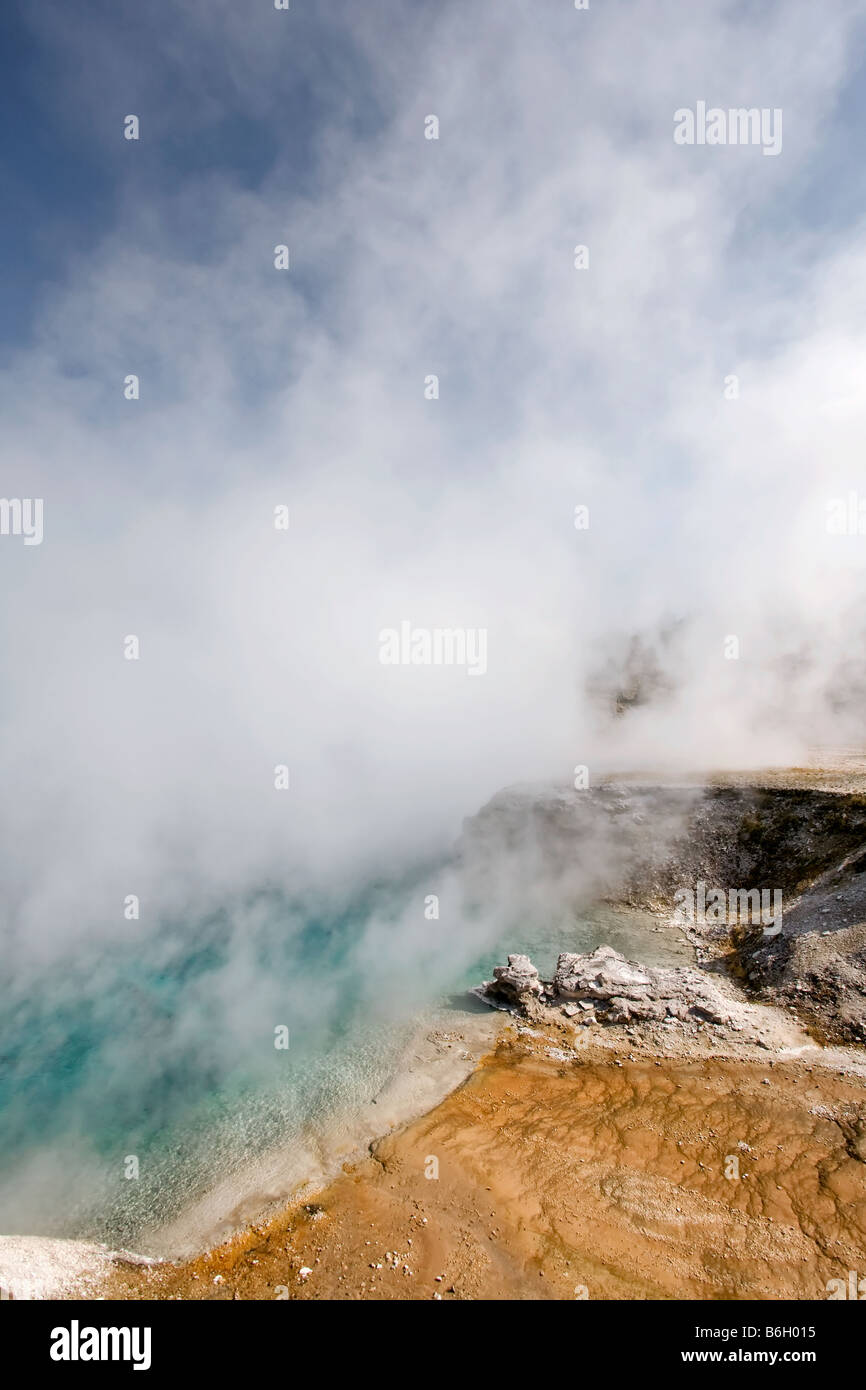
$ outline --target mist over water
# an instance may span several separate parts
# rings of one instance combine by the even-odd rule
[[[389,1079],[420,1017],[449,1003],[460,1028],[460,992],[480,982],[509,951],[529,950],[542,972],[552,973],[559,950],[589,950],[603,941],[642,956],[686,960],[686,948],[648,935],[649,914],[565,909],[498,921],[463,916],[460,933],[431,920],[424,955],[400,933],[410,910],[422,917],[423,897],[417,890],[406,905],[406,887],[379,885],[351,910],[325,919],[269,893],[241,909],[245,969],[235,956],[237,924],[229,910],[200,923],[170,923],[146,943],[119,944],[64,962],[42,975],[38,993],[5,1002],[0,1022],[4,1050],[0,1098],[4,1121],[0,1143],[0,1226],[8,1233],[87,1236],[125,1245],[177,1215],[208,1188],[271,1149],[305,1145],[311,1131],[353,1116]],[[289,1027],[289,1050],[274,1048],[274,1028]],[[382,953],[378,963],[367,958],[372,932]],[[138,1158],[138,1177],[125,1176],[128,1157]],[[245,999],[245,974],[255,994]]]
[[[341,915],[322,916],[271,891],[200,921],[168,922],[150,936],[86,949],[42,972],[38,989],[6,1001],[0,1025],[3,1042],[0,1216],[4,1229],[133,1238],[143,1224],[158,1224],[198,1191],[243,1161],[299,1132],[311,1119],[364,1100],[381,1085],[422,994],[407,981],[402,1000],[390,992],[373,997],[371,976],[354,958],[377,901],[383,924],[388,914],[387,894],[373,892]],[[128,1182],[123,1169],[127,1154],[139,1158],[140,1175]],[[275,1029],[289,1027],[289,1050],[275,1048]]]

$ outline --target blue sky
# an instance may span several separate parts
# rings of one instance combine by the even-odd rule
[[[133,0],[88,0],[72,9],[56,0],[37,6],[11,0],[0,17],[0,104],[6,136],[2,154],[6,215],[2,222],[3,311],[0,333],[4,353],[28,338],[36,306],[73,272],[77,258],[92,253],[117,222],[134,238],[134,204],[143,200],[160,210],[168,237],[184,237],[175,201],[198,181],[223,176],[237,189],[259,191],[270,175],[290,199],[317,196],[331,172],[318,146],[325,132],[342,132],[372,150],[395,114],[393,68],[417,66],[419,41],[435,56],[437,23],[416,4],[365,6],[363,14],[336,0],[316,4],[297,1],[289,14],[275,13],[264,0],[232,15],[225,4],[176,7],[161,2],[142,6]],[[823,26],[832,30],[835,11],[848,30],[845,68],[824,112],[821,138],[768,202],[744,199],[730,251],[732,259],[784,263],[777,244],[818,231],[825,240],[843,234],[862,214],[865,175],[859,155],[866,132],[863,25],[843,20],[859,7],[835,4],[824,10]],[[503,13],[516,32],[527,23],[560,51],[573,53],[576,85],[582,79],[582,24],[600,31],[641,18],[629,4],[599,5],[577,16],[560,2],[506,5]],[[581,115],[602,124],[616,115],[641,69],[640,32],[653,12],[656,24],[688,28],[688,9],[668,4],[645,10],[633,50],[623,51],[621,71],[604,84],[607,108],[589,105]],[[479,72],[502,42],[502,30],[482,4],[471,32],[478,46]],[[729,25],[743,24],[742,46],[755,43],[747,24],[782,10],[764,4],[722,8]],[[668,115],[667,104],[649,105],[632,126],[636,150]],[[128,110],[141,110],[145,136],[133,152],[117,138],[118,122]],[[789,107],[785,114],[791,137],[813,112]],[[519,105],[498,114],[501,133],[521,117]],[[730,100],[751,102],[753,97],[740,90]],[[480,81],[477,105],[483,111],[484,81]],[[239,71],[232,71],[235,52],[243,55]],[[446,19],[453,5],[438,9]]]
[[[2,221],[3,337],[6,346],[27,337],[34,300],[50,281],[63,274],[67,251],[91,247],[113,214],[113,180],[102,159],[76,137],[50,94],[58,74],[58,60],[29,28],[25,18],[26,6],[7,5],[0,16],[0,51],[3,55],[0,107],[4,132],[3,171],[5,214]]]
[[[4,312],[0,328],[5,348],[29,332],[34,302],[67,274],[70,258],[93,249],[116,221],[125,198],[145,197],[167,205],[183,186],[214,173],[228,175],[238,187],[256,190],[275,168],[292,196],[314,195],[321,174],[315,145],[322,131],[333,125],[374,138],[391,115],[369,56],[346,20],[352,8],[343,3],[297,3],[289,14],[275,14],[264,0],[244,8],[242,46],[246,45],[248,86],[231,79],[231,46],[238,40],[226,22],[226,6],[141,5],[132,0],[86,0],[72,9],[56,0],[36,6],[11,0],[0,17],[0,110],[6,135],[2,155],[6,215],[1,226]],[[743,207],[744,235],[769,239],[792,235],[792,221],[833,236],[861,216],[865,176],[859,156],[866,130],[862,25],[852,30],[845,74],[820,144],[773,207]],[[435,44],[436,20],[418,27],[419,6],[397,3],[364,8],[361,25],[380,53],[391,48],[393,62],[411,65],[419,32],[425,43]],[[627,20],[629,5],[600,5],[576,18],[563,2],[534,5],[530,21],[536,29],[547,27],[551,44],[574,49],[576,75],[580,69],[578,21],[598,28]],[[118,117],[142,107],[146,129],[131,169],[128,149],[116,140]],[[476,6],[476,35],[482,67],[485,45],[485,6]],[[624,53],[621,78],[624,92],[634,78],[632,55]],[[729,15],[759,15],[775,6],[726,7]],[[515,28],[528,19],[525,5],[511,5]],[[824,10],[828,26],[849,7],[832,5]],[[502,130],[515,113],[502,112]],[[658,16],[672,7],[655,6]]]
[[[276,165],[295,197],[312,192],[318,175],[312,146],[321,123],[332,117],[331,98],[350,73],[359,99],[364,75],[336,27],[327,31],[317,7],[282,17],[262,5],[250,9],[249,23],[258,27],[269,58],[260,84],[254,70],[248,87],[229,80],[230,39],[220,44],[220,7],[195,13],[195,7],[86,0],[73,11],[57,2],[35,8],[13,0],[0,17],[3,128],[7,132],[2,161],[7,210],[2,229],[5,310],[1,330],[5,347],[27,335],[36,301],[69,272],[70,260],[93,249],[111,229],[127,199],[162,203],[169,217],[171,201],[185,186],[207,176],[227,175],[238,188],[255,190]],[[116,138],[120,122],[129,111],[141,111],[146,128],[132,166],[127,145]],[[351,124],[375,126],[375,105],[359,101],[359,110],[343,117]]]

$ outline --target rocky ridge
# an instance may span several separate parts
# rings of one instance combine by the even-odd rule
[[[560,1008],[564,1015],[582,1023],[620,1024],[634,1022],[701,1022],[742,1031],[755,1011],[748,1003],[736,999],[711,977],[698,970],[686,967],[648,967],[627,959],[611,947],[604,945],[587,954],[561,953],[552,980],[544,981],[527,955],[509,954],[508,965],[494,968],[494,980],[484,982],[475,993],[486,1002],[515,1011],[527,1017],[542,1017],[547,1009]]]
[[[475,896],[512,915],[585,907],[594,901],[645,909],[678,925],[695,950],[697,963],[725,972],[753,1000],[780,1005],[801,1019],[816,1040],[832,1043],[866,1043],[866,797],[862,783],[831,790],[814,786],[794,768],[784,784],[710,786],[612,783],[581,792],[566,788],[522,787],[505,789],[465,824],[461,852],[468,881],[475,886]],[[677,899],[683,890],[694,894],[700,884],[730,896],[744,889],[780,893],[783,906],[779,932],[765,932],[761,921],[706,917],[685,923],[678,918]]]

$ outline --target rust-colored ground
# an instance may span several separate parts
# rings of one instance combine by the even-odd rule
[[[428,1115],[373,1146],[373,1155],[327,1187],[311,1206],[293,1208],[276,1220],[182,1266],[117,1270],[104,1290],[105,1297],[152,1298],[523,1299],[527,1298],[824,1299],[828,1280],[866,1271],[866,1094],[862,1080],[796,1062],[724,1061],[708,1056],[657,1060],[593,1046],[576,1061],[556,1062],[543,1054],[557,1038],[518,1036],[510,1028],[494,1054],[456,1091]],[[739,1178],[725,1178],[725,1172],[728,1154],[739,1158]]]

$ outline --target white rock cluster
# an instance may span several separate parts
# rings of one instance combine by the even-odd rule
[[[735,1023],[741,1007],[708,976],[688,967],[643,967],[606,945],[586,954],[561,953],[552,982],[543,982],[527,955],[509,955],[507,966],[494,969],[494,980],[484,983],[479,993],[491,1002],[531,1012],[535,1003],[563,1004],[569,1016],[575,1016],[579,1009],[587,1019],[594,1016],[606,1023],[622,1023],[634,1020],[660,1021],[668,1019],[705,1021],[729,1025]]]

